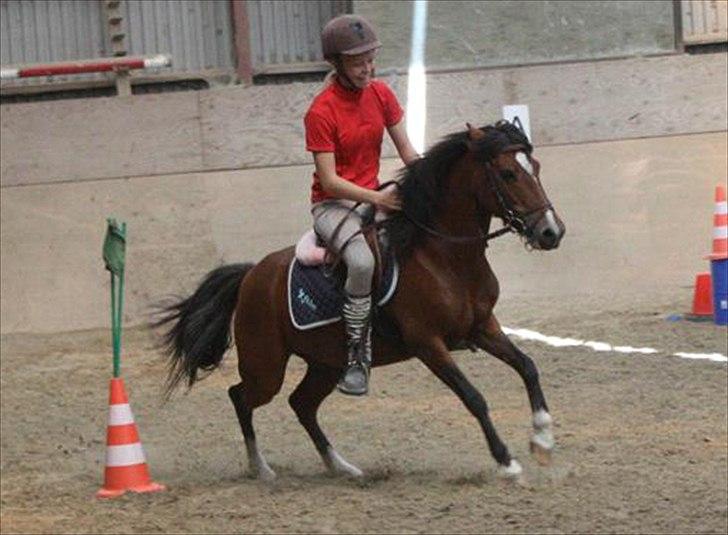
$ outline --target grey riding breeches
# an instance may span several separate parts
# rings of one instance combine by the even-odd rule
[[[353,213],[351,209],[356,203],[352,201],[336,199],[330,199],[314,204],[311,209],[314,222],[314,230],[320,237],[336,251],[340,251],[342,245],[354,234],[362,228],[363,221],[362,214],[370,205],[360,205]],[[348,294],[354,296],[363,296],[371,294],[372,279],[375,267],[375,259],[362,233],[353,237],[342,253],[342,258],[347,267],[348,271],[345,289]],[[330,242],[336,229],[344,218],[346,218],[339,231],[334,243]],[[382,215],[377,212],[376,219],[380,219]]]

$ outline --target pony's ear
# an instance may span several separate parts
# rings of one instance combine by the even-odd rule
[[[471,141],[474,141],[485,137],[485,133],[481,129],[473,127],[469,122],[466,122],[466,126],[468,129],[468,136]]]

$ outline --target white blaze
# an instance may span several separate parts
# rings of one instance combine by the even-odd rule
[[[516,160],[519,164],[529,175],[533,176],[533,168],[531,163],[527,155],[523,152],[518,152],[515,156]]]

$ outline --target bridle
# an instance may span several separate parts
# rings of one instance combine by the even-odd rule
[[[539,175],[532,175],[536,182],[546,202],[541,206],[521,214],[515,210],[514,204],[507,195],[502,192],[501,185],[504,179],[492,170],[492,165],[489,161],[486,165],[486,172],[490,174],[489,179],[489,185],[504,215],[502,217],[505,228],[515,232],[528,240],[532,235],[533,228],[528,226],[528,220],[531,215],[553,208],[543,188]],[[503,152],[513,152],[522,150],[526,147],[522,145],[516,145],[506,148]]]
[[[504,179],[493,170],[492,159],[485,163],[484,172],[486,178],[502,212],[503,228],[486,234],[482,228],[477,235],[456,235],[439,232],[417,220],[403,208],[402,213],[414,225],[427,233],[445,241],[456,243],[485,242],[486,248],[489,241],[513,231],[528,241],[532,234],[532,230],[527,223],[528,218],[534,214],[553,207],[548,200],[544,205],[524,213],[518,213],[509,195],[505,194],[502,190]],[[514,145],[505,148],[501,153],[518,151],[524,149],[524,145]],[[400,188],[400,184],[392,180],[381,185],[380,189],[393,184]],[[547,199],[539,176],[534,176],[541,191]],[[481,210],[480,202],[476,199],[479,214]]]

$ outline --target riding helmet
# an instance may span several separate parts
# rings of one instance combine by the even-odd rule
[[[324,58],[328,60],[333,60],[339,55],[358,55],[379,48],[381,44],[371,24],[362,17],[357,15],[347,14],[336,17],[328,22],[324,27],[321,34],[322,49]]]

